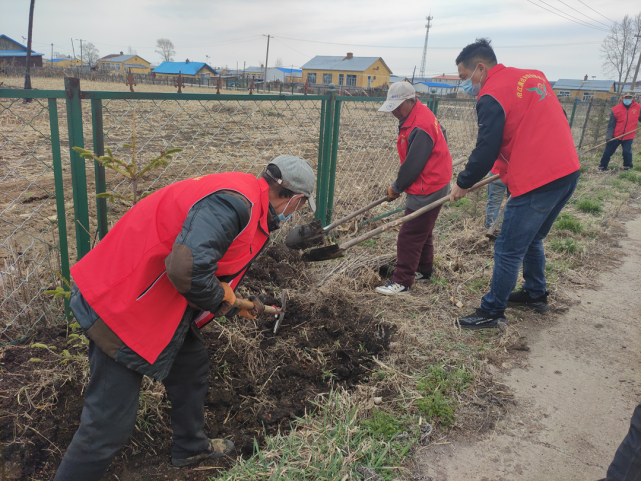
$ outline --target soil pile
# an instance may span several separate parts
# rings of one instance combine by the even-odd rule
[[[279,245],[265,251],[247,272],[240,295],[261,293],[268,304],[280,304],[280,288],[287,288],[289,296],[285,317],[277,335],[273,334],[274,318],[267,317],[251,320],[240,318],[212,323],[201,330],[210,354],[210,388],[206,401],[207,432],[210,437],[227,437],[235,442],[238,454],[246,456],[252,454],[255,438],[260,444],[265,435],[288,431],[292,419],[316,408],[311,402],[318,393],[326,392],[334,385],[350,387],[360,382],[373,366],[372,356],[388,349],[391,332],[390,327],[375,320],[348,300],[339,296],[329,298],[307,290],[308,278],[299,254]],[[86,359],[59,363],[67,357],[59,354],[67,348],[71,356],[84,355],[85,347],[76,342],[69,347],[66,329],[55,328],[38,332],[37,342],[57,349],[11,345],[3,348],[0,372],[2,379],[2,409],[5,414],[0,424],[5,464],[11,478],[50,479],[78,425],[82,404],[82,390],[88,374]],[[121,478],[124,473],[134,479],[167,473],[171,439],[168,404],[160,383],[149,383],[143,389],[137,430],[122,456],[117,457],[111,470]],[[185,479],[206,479],[212,471],[170,470]],[[208,461],[205,466],[224,466],[228,461]],[[40,361],[29,361],[36,356]]]

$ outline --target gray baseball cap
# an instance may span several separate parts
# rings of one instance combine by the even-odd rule
[[[312,195],[316,182],[316,177],[312,168],[307,161],[299,157],[290,155],[280,155],[274,159],[269,163],[277,166],[281,172],[281,179],[275,179],[279,184],[295,193],[302,194],[306,197],[312,210],[316,212],[316,205]]]
[[[408,82],[400,81],[392,84],[388,90],[386,102],[377,111],[390,112],[394,110],[402,103],[406,100],[416,98],[416,92],[414,86]]]

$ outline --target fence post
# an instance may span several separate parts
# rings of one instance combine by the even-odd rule
[[[327,202],[327,212],[326,219],[327,225],[331,223],[334,204],[335,182],[337,158],[337,152],[339,140],[341,101],[335,101],[335,110],[332,131],[332,142],[330,162],[329,173],[329,180]],[[336,98],[336,93],[332,92],[334,99]]]
[[[572,130],[573,123],[575,116],[577,106],[578,102],[578,98],[576,97],[575,97],[574,103],[570,119],[569,124],[569,125]]]
[[[92,117],[92,127],[93,145],[94,153],[99,156],[104,156],[104,131],[103,126],[102,103],[102,99],[91,99]],[[107,204],[105,198],[96,197],[96,201],[98,228],[99,239],[103,239],[108,232],[107,215]],[[94,159],[95,185],[96,194],[98,194],[106,192],[106,184],[105,167]]]
[[[432,111],[435,116],[437,116],[438,108],[439,101],[438,98],[435,98],[433,104],[433,111]]]
[[[66,102],[70,157],[74,206],[77,253],[78,261],[90,251],[90,236],[85,160],[81,158],[79,154],[72,149],[76,146],[84,148],[82,116],[79,79],[67,77],[64,81],[67,98]]]
[[[317,174],[316,197],[316,201],[317,209],[315,215],[315,220],[320,220],[320,206],[323,202],[321,195],[321,186],[323,166],[323,151],[325,128],[325,114],[327,101],[323,100],[321,102],[320,123],[319,138],[318,153]]]
[[[54,176],[56,198],[57,220],[59,235],[59,244],[61,275],[66,282],[61,283],[64,291],[70,291],[70,281],[71,283],[67,237],[65,207],[64,198],[64,189],[60,143],[57,107],[57,103],[56,99],[48,99],[48,105],[50,125],[50,134],[52,153]],[[70,309],[70,300],[64,297],[65,317],[70,320],[72,316]]]
[[[588,122],[591,109],[592,105],[593,99],[591,99],[590,102],[586,115],[585,121],[583,126],[580,140],[578,148],[579,149],[581,148],[584,137],[585,132]]]
[[[328,203],[328,194],[330,171],[332,140],[332,128],[336,99],[334,85],[330,83],[329,90],[329,99],[326,104],[324,126],[322,160],[320,176],[320,188],[319,192],[320,198],[320,203],[317,207],[317,219],[320,219],[322,226],[327,225]]]

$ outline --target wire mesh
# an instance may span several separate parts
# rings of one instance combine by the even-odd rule
[[[28,334],[35,326],[50,325],[59,321],[65,315],[63,302],[43,293],[47,289],[53,289],[60,284],[61,259],[59,238],[57,228],[56,194],[65,195],[55,189],[48,105],[46,100],[35,99],[25,104],[22,99],[0,98],[0,310],[0,342],[14,341]]]

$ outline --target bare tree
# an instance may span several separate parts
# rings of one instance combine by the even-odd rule
[[[163,38],[157,39],[156,46],[157,50],[156,51],[162,58],[165,61],[173,61],[173,57],[176,53],[174,45],[169,39]]]
[[[132,48],[132,46],[128,46],[127,54],[130,55],[137,55],[137,53],[136,49]]]
[[[54,52],[54,58],[57,59],[65,59],[70,58],[69,55],[66,54],[61,52]]]
[[[95,67],[100,57],[98,50],[93,43],[88,42],[83,45],[83,53],[84,61],[91,67]]]
[[[610,29],[610,32],[603,41],[601,47],[601,56],[604,60],[603,66],[603,70],[606,74],[615,76],[618,83],[617,94],[620,94],[624,84],[630,76],[638,47],[638,39],[634,36],[638,34],[641,28],[641,13],[634,17],[626,15],[621,22],[614,22]]]
[[[283,63],[282,58],[278,57],[276,60],[275,65],[275,67],[279,67],[281,68],[283,67]]]

